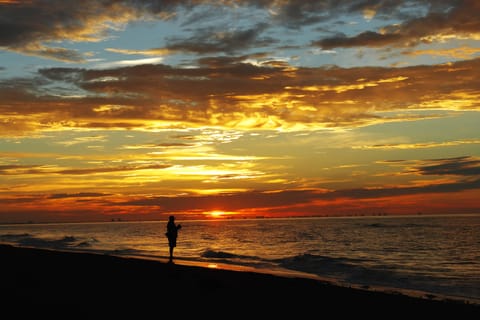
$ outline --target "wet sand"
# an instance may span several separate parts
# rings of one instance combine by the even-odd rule
[[[403,315],[414,316],[451,315],[460,318],[480,315],[480,305],[454,300],[439,300],[406,296],[399,293],[390,293],[336,286],[326,282],[300,277],[278,275],[238,270],[229,270],[141,259],[127,258],[97,254],[64,252],[0,245],[1,267],[1,300],[3,307],[13,308],[19,312],[29,312],[33,310],[62,310],[66,307],[77,312],[96,312],[100,310],[119,313],[137,310],[150,310],[160,314],[192,314],[196,317],[210,316],[217,317],[221,314],[227,317],[252,316],[282,316],[295,315],[295,320],[299,315],[323,319],[329,314],[336,317],[344,315],[393,317]]]

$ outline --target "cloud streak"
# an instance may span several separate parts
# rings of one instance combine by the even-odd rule
[[[392,149],[414,149],[435,148],[446,147],[463,145],[470,144],[480,144],[480,140],[474,139],[469,140],[462,140],[439,142],[412,143],[384,144],[367,145],[359,146],[352,146],[353,149],[366,149],[364,150],[373,149],[381,149],[385,150]]]
[[[110,173],[130,171],[157,169],[164,169],[170,167],[170,165],[162,164],[147,164],[145,165],[130,165],[110,166],[106,166],[87,168],[59,168],[54,166],[42,165],[0,165],[0,175],[45,175],[49,174],[56,175],[60,174],[65,175],[86,175]]]

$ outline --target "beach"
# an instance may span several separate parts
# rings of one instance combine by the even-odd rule
[[[412,297],[393,292],[381,292],[338,286],[313,279],[253,272],[228,270],[141,259],[99,254],[68,252],[0,245],[2,276],[2,302],[8,307],[82,307],[82,311],[99,308],[114,310],[143,309],[161,309],[163,313],[170,308],[187,313],[190,307],[203,307],[194,311],[207,314],[218,308],[235,308],[237,314],[267,311],[271,314],[282,314],[293,311],[299,314],[311,312],[334,312],[338,315],[351,312],[358,314],[379,315],[388,310],[406,314],[413,313],[437,314],[474,315],[480,314],[480,307],[475,304],[457,301]]]

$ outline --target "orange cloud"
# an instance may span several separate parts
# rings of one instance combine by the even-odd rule
[[[0,201],[4,204],[0,210],[0,220],[5,221],[20,221],[26,217],[40,221],[62,221],[109,220],[112,215],[129,219],[140,220],[158,219],[174,213],[185,218],[203,218],[205,212],[219,211],[234,212],[240,216],[261,215],[267,217],[326,215],[363,215],[383,213],[399,214],[426,213],[451,213],[454,207],[456,213],[473,213],[479,210],[477,190],[480,186],[480,179],[467,183],[447,183],[398,188],[355,189],[334,191],[306,190],[289,190],[273,192],[254,191],[209,195],[186,195],[166,196],[132,195],[115,195],[100,193],[60,193],[38,196],[26,196],[2,197]]]
[[[445,147],[462,145],[469,144],[480,144],[480,140],[474,139],[467,140],[460,140],[440,142],[411,143],[401,143],[393,144],[395,143],[385,144],[366,145],[360,146],[352,146],[352,149],[415,149],[430,148]]]
[[[381,68],[367,67],[347,68],[331,67],[286,69],[239,63],[192,69],[177,68],[161,65],[146,65],[106,70],[93,70],[58,68],[39,70],[43,80],[23,80],[16,86],[15,81],[0,82],[0,93],[2,97],[0,131],[4,135],[12,135],[41,130],[62,130],[67,128],[92,129],[100,128],[154,130],[207,126],[228,129],[262,129],[305,130],[310,128],[362,126],[384,122],[420,119],[400,114],[392,118],[382,115],[382,112],[408,110],[410,115],[414,109],[477,110],[479,106],[480,86],[477,72],[480,68],[480,59],[440,65],[399,68]],[[78,97],[60,97],[50,91],[45,91],[44,84],[62,83],[77,87]],[[251,81],[252,77],[265,79]],[[38,101],[38,94],[42,94],[42,99]]]
[[[456,59],[465,59],[465,60],[474,58],[474,56],[480,53],[480,48],[476,48],[463,46],[463,47],[447,49],[439,49],[439,48],[427,50],[420,50],[404,51],[403,54],[407,55],[416,56],[420,55],[439,56],[445,56],[450,57]]]

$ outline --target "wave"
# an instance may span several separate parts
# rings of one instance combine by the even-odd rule
[[[9,244],[14,245],[26,247],[44,248],[55,249],[69,249],[78,247],[79,248],[91,247],[93,242],[94,243],[100,242],[94,238],[89,238],[83,239],[68,235],[59,238],[49,239],[42,238],[34,236],[28,233],[22,233],[20,234],[6,234],[0,235],[0,242]]]
[[[445,296],[467,298],[467,299],[480,297],[480,289],[476,289],[469,280],[449,277],[434,276],[423,273],[412,273],[407,270],[401,269],[394,265],[375,263],[366,259],[355,259],[340,257],[336,258],[309,254],[304,254],[286,258],[278,259],[274,261],[281,267],[307,273],[313,274],[323,278],[332,279],[337,283],[348,285],[356,285],[365,288],[393,288],[403,290],[427,292]]]
[[[439,296],[445,296],[465,298],[480,297],[479,289],[472,289],[471,283],[462,283],[461,279],[441,278],[434,278],[430,275],[421,273],[413,274],[394,265],[384,264],[365,259],[342,257],[332,257],[310,254],[304,254],[276,259],[265,259],[255,256],[238,255],[223,251],[216,251],[208,249],[201,256],[219,263],[244,266],[273,271],[280,270],[286,270],[314,276],[328,281],[347,286],[356,286],[366,289],[382,289],[389,288],[394,291],[413,292],[426,295],[427,293]]]
[[[439,226],[432,224],[413,223],[397,224],[393,224],[376,222],[374,223],[360,224],[356,224],[361,227],[372,228],[403,228],[401,229],[408,228],[434,228],[439,227]]]

